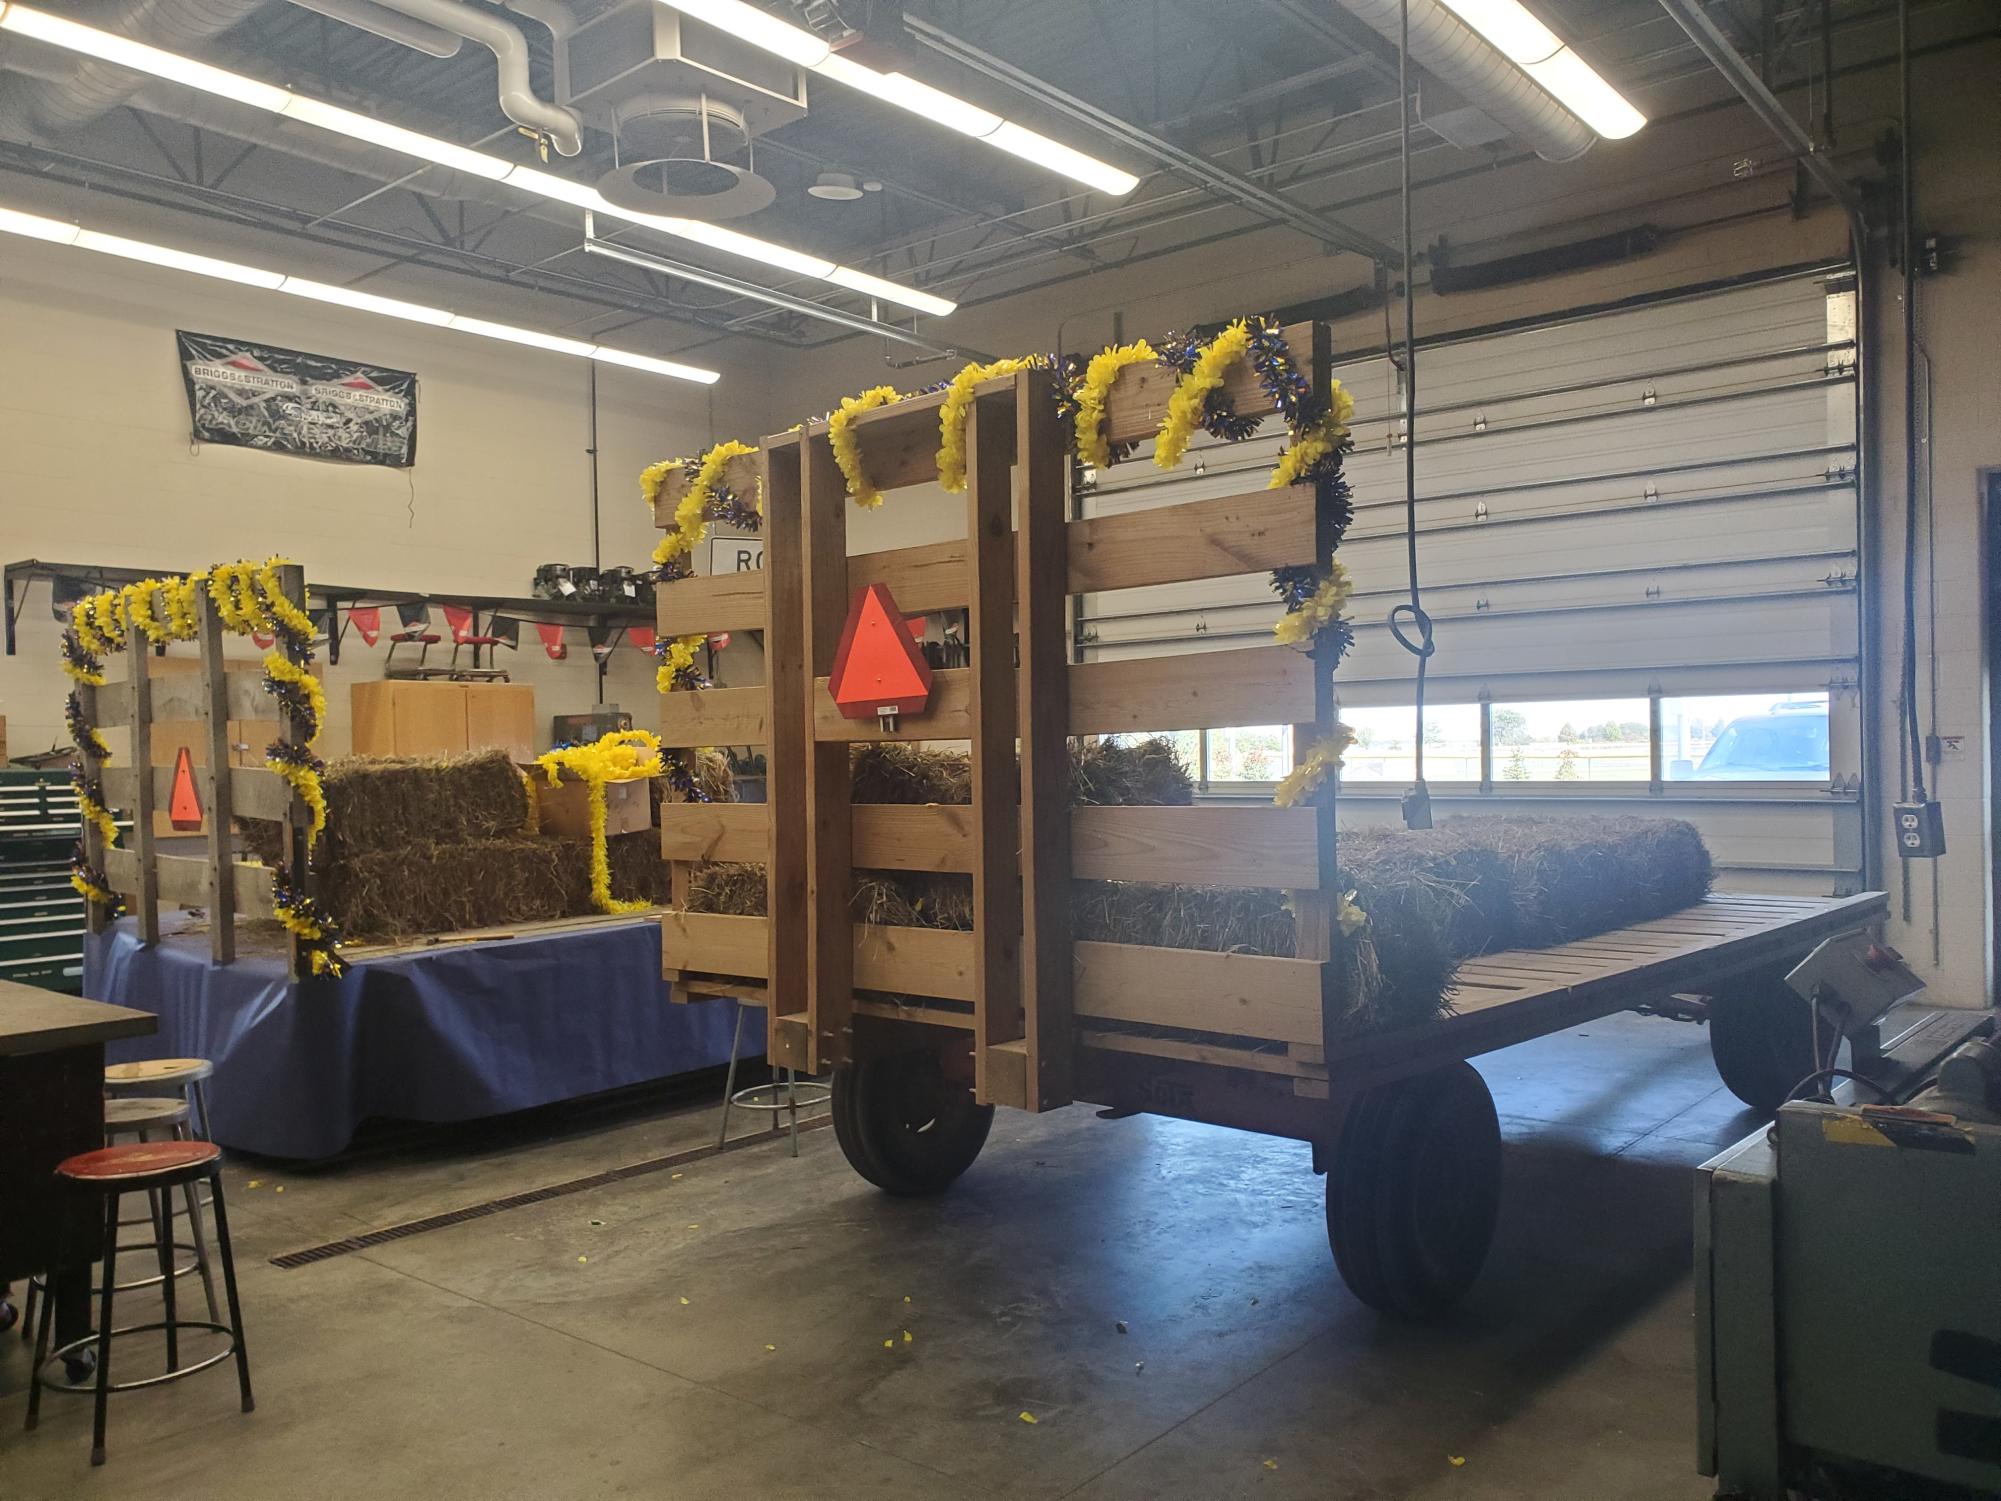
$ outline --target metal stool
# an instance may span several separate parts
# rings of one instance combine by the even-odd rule
[[[104,1463],[108,1393],[160,1385],[207,1369],[234,1355],[238,1371],[242,1412],[254,1409],[220,1168],[221,1150],[209,1142],[187,1140],[116,1145],[70,1157],[56,1171],[73,1195],[64,1207],[65,1218],[93,1211],[86,1198],[95,1194],[102,1202],[106,1238],[100,1284],[97,1331],[52,1351],[48,1348],[54,1299],[44,1298],[38,1323],[26,1425],[31,1430],[37,1426],[43,1389],[95,1393],[92,1465]],[[113,1325],[119,1205],[122,1194],[137,1191],[160,1195],[205,1179],[211,1191],[230,1322],[178,1318],[172,1276],[163,1277],[164,1319],[122,1327]],[[154,1331],[165,1332],[168,1369],[164,1374],[120,1383],[110,1381],[111,1343],[118,1336]],[[95,1381],[90,1385],[54,1380],[44,1375],[45,1366],[93,1343],[96,1351]],[[229,1336],[228,1347],[191,1365],[179,1365],[178,1336],[183,1329],[207,1330]]]
[[[734,1026],[717,1143],[719,1152],[726,1143],[730,1112],[734,1108],[771,1113],[773,1131],[780,1129],[778,1117],[781,1112],[789,1112],[790,1155],[798,1157],[799,1108],[830,1103],[832,1090],[830,1083],[811,1079],[799,1081],[791,1068],[784,1069],[784,1078],[738,1090],[735,1085],[744,1008],[740,1003]]]
[[[183,1185],[184,1211],[189,1218],[190,1243],[173,1241],[174,1210],[170,1194],[148,1194],[148,1215],[119,1221],[120,1230],[141,1225],[151,1226],[154,1240],[123,1246],[126,1251],[153,1250],[162,1257],[162,1272],[120,1283],[116,1291],[124,1292],[160,1285],[172,1266],[171,1276],[200,1275],[211,1319],[220,1318],[200,1211],[202,1205],[194,1184]],[[119,1096],[105,1100],[104,1142],[112,1146],[118,1137],[136,1135],[141,1142],[149,1140],[149,1132],[165,1132],[170,1139],[186,1139],[190,1106],[186,1097]],[[20,1335],[25,1342],[34,1334],[36,1300],[46,1296],[46,1277],[37,1273],[28,1279]],[[187,1251],[192,1259],[185,1265],[178,1264],[178,1252]]]
[[[190,1125],[194,1136],[205,1141],[212,1138],[206,1082],[214,1073],[213,1064],[207,1059],[184,1058],[180,1059],[157,1059],[106,1066],[105,1087],[108,1095],[157,1094],[171,1091],[190,1103]]]

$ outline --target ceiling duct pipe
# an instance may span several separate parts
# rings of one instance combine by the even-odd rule
[[[15,137],[66,133],[84,128],[130,99],[141,87],[142,75],[98,59],[78,58],[66,64],[61,78],[43,78],[0,89],[0,135]],[[261,8],[264,0],[127,0],[92,17],[92,25],[190,55],[200,55],[211,41]]]
[[[459,35],[385,9],[369,0],[291,0],[294,5],[368,32],[378,37],[441,59],[454,57],[462,48],[465,40]]]
[[[1596,139],[1594,132],[1547,94],[1509,60],[1436,0],[1409,0],[1409,55],[1419,66],[1456,91],[1548,162],[1565,162],[1580,156]],[[1399,38],[1405,0],[1340,0],[1347,10],[1394,44]]]
[[[577,156],[582,150],[581,121],[573,111],[539,97],[532,88],[528,44],[520,27],[494,13],[452,0],[375,0],[376,4],[459,35],[492,50],[498,65],[500,107],[511,121],[548,136],[562,156]]]

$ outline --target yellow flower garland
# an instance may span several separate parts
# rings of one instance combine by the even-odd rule
[[[685,462],[682,458],[658,461],[643,470],[640,477],[640,487],[643,500],[649,507],[657,503],[660,493],[669,477],[683,469]]]
[[[1356,892],[1351,889],[1340,896],[1336,910],[1336,920],[1343,936],[1352,938],[1368,925],[1367,913],[1354,902]]]
[[[73,869],[70,875],[70,883],[75,890],[88,901],[107,908],[115,908],[120,900],[116,893],[89,880],[79,871]]]
[[[196,606],[200,590],[205,587],[206,576],[204,571],[181,578],[169,578],[163,582],[163,597],[165,602],[171,638],[175,640],[193,640],[198,634]]]
[[[89,599],[91,618],[94,634],[106,650],[114,651],[123,649],[127,641],[127,629],[122,610],[122,603],[117,592],[108,590],[91,595]]]
[[[1195,431],[1201,426],[1208,397],[1221,386],[1230,367],[1247,356],[1250,338],[1245,321],[1240,318],[1222,331],[1202,351],[1189,373],[1181,379],[1170,399],[1168,412],[1156,437],[1154,461],[1159,468],[1171,469],[1179,464]]]
[[[678,637],[670,643],[656,674],[657,691],[664,694],[674,690],[679,674],[693,668],[697,659],[697,653],[707,640],[706,636],[700,633]]]
[[[735,440],[727,440],[709,449],[703,456],[688,489],[676,506],[673,529],[666,532],[653,554],[655,565],[664,565],[676,556],[693,553],[707,534],[706,510],[712,499],[715,486],[720,482],[730,461],[738,457],[755,455],[757,448]],[[652,488],[655,499],[665,480],[664,474]],[[757,510],[762,511],[762,495],[757,498]]]
[[[1157,354],[1144,339],[1131,344],[1105,348],[1089,361],[1077,394],[1074,421],[1078,456],[1086,463],[1104,469],[1111,463],[1110,447],[1103,430],[1109,392],[1120,372],[1129,365],[1158,359]]]
[[[1337,722],[1332,733],[1309,748],[1303,757],[1297,759],[1293,768],[1280,782],[1274,792],[1274,803],[1281,807],[1293,807],[1313,794],[1332,772],[1339,771],[1345,752],[1354,741],[1354,732],[1344,724]]]
[[[78,803],[84,820],[97,827],[107,846],[115,846],[119,837],[115,819],[111,811],[99,803],[79,786],[77,790]]]
[[[281,568],[292,565],[289,559],[273,556],[255,570],[256,594],[269,617],[302,640],[310,640],[315,630],[310,616],[283,593],[278,574]]]
[[[586,781],[591,854],[591,895],[595,907],[613,916],[647,910],[653,905],[646,899],[626,901],[611,894],[608,848],[606,787],[609,782],[648,779],[662,774],[664,765],[660,738],[647,731],[635,729],[610,733],[589,745],[566,747],[538,756],[536,763],[552,786],[558,785],[565,770]]]
[[[1355,409],[1354,399],[1338,379],[1331,379],[1329,410],[1314,424],[1295,438],[1292,445],[1281,457],[1270,479],[1268,488],[1282,488],[1297,482],[1299,478],[1347,439]]]
[[[1336,558],[1330,560],[1327,574],[1319,583],[1313,596],[1298,610],[1285,614],[1275,625],[1274,634],[1278,642],[1285,644],[1302,644],[1308,642],[1337,619],[1352,593],[1352,580],[1345,566]]]
[[[162,580],[155,578],[129,583],[120,591],[121,603],[127,620],[155,646],[164,645],[171,637],[171,622],[160,615],[159,605],[165,586]]]
[[[969,363],[952,379],[940,411],[940,446],[937,457],[939,483],[949,493],[963,493],[968,485],[965,439],[965,424],[975,388],[984,381],[1036,368],[1044,362],[1034,356],[1003,358],[987,364]]]
[[[859,507],[874,509],[883,503],[883,495],[868,479],[863,470],[858,438],[851,429],[855,419],[867,412],[901,400],[899,393],[891,386],[879,386],[843,399],[828,420],[830,442],[834,456],[846,482],[847,493]]]

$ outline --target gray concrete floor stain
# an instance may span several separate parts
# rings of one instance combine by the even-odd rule
[[[1690,1169],[1758,1124],[1719,1087],[1701,1028],[1620,1016],[1482,1059],[1508,1142],[1502,1222],[1488,1267],[1463,1310],[1430,1326],[1385,1322],[1346,1294],[1325,1247],[1320,1184],[1301,1145],[1161,1119],[1097,1120],[1082,1106],[1039,1118],[1003,1112],[983,1157],[949,1195],[928,1202],[888,1200],[850,1173],[828,1131],[807,1132],[796,1161],[775,1141],[284,1272],[267,1264],[279,1252],[698,1145],[714,1130],[714,1108],[616,1107],[384,1144],[314,1168],[236,1160],[228,1172],[259,1410],[239,1415],[226,1371],[112,1400],[108,1467],[88,1468],[89,1401],[49,1398],[39,1432],[23,1433],[27,1348],[0,1339],[0,1501],[115,1493],[121,1501],[658,1497],[681,1501],[1011,1498],[1489,1498],[1693,1501],[1709,1490],[1694,1472]],[[159,1354],[135,1340],[121,1375],[158,1367]]]

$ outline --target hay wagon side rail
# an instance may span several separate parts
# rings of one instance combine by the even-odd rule
[[[663,744],[755,743],[767,747],[766,805],[662,807],[663,854],[671,861],[753,860],[768,866],[768,918],[672,911],[663,918],[663,963],[684,992],[734,994],[769,1006],[773,1060],[813,1070],[858,1059],[857,1030],[900,1024],[969,1040],[977,1099],[1036,1110],[1070,1102],[1078,1027],[1120,1020],[1223,1032],[1308,1055],[1320,1044],[1332,998],[1332,793],[1300,808],[1069,806],[1069,737],[1279,721],[1297,724],[1304,745],[1332,730],[1332,677],[1288,645],[1074,665],[1068,661],[1068,596],[1309,566],[1333,549],[1309,483],[1094,519],[1067,519],[1065,444],[1047,371],[983,382],[967,416],[967,540],[848,556],[845,485],[823,422],[766,441],[759,455],[765,493],[765,570],[660,585],[660,633],[765,628],[766,684],[665,696]],[[1293,891],[1301,958],[1278,958],[1070,940],[1070,880],[1160,881],[1167,872],[1179,883]],[[840,716],[825,687],[852,590],[886,583],[903,612],[969,611],[970,666],[936,671],[930,708],[892,728]],[[882,739],[970,741],[974,795],[970,806],[885,806],[850,801],[849,746]],[[975,917],[971,932],[853,923],[844,897],[854,870],[971,874]],[[885,493],[934,479],[941,392],[869,412],[855,423],[864,470]],[[1152,435],[1176,381],[1171,368],[1145,363],[1124,370],[1107,400],[1106,435],[1116,445]],[[1305,323],[1284,331],[1297,360],[1324,389],[1330,363],[1325,329]],[[1228,383],[1239,414],[1265,415],[1273,404],[1247,369]],[[656,502],[656,523],[669,526],[682,489],[672,478]]]
[[[263,667],[231,668],[224,660],[225,627],[205,589],[196,602],[199,673],[153,676],[150,648],[139,633],[122,654],[129,676],[98,687],[80,685],[77,691],[85,722],[98,729],[127,729],[130,743],[125,763],[106,766],[100,774],[109,806],[131,814],[130,847],[106,847],[98,829],[84,823],[85,857],[103,871],[111,889],[129,901],[142,943],[159,942],[161,905],[203,909],[207,915],[212,960],[225,965],[236,958],[235,916],[274,919],[274,870],[235,857],[233,821],[238,818],[267,820],[281,825],[284,863],[298,889],[306,889],[305,831],[308,813],[288,782],[271,769],[232,766],[230,721],[272,719],[275,700],[265,691]],[[171,806],[175,766],[152,764],[152,726],[171,721],[200,721],[207,764],[192,768],[206,828],[206,848],[201,856],[165,854],[159,851],[153,813]],[[304,608],[303,569],[287,564],[277,572],[284,597]],[[303,744],[297,724],[280,711],[280,741]],[[298,940],[288,935],[288,966],[294,979],[303,975]],[[100,933],[109,923],[103,909],[91,904],[90,930]]]

